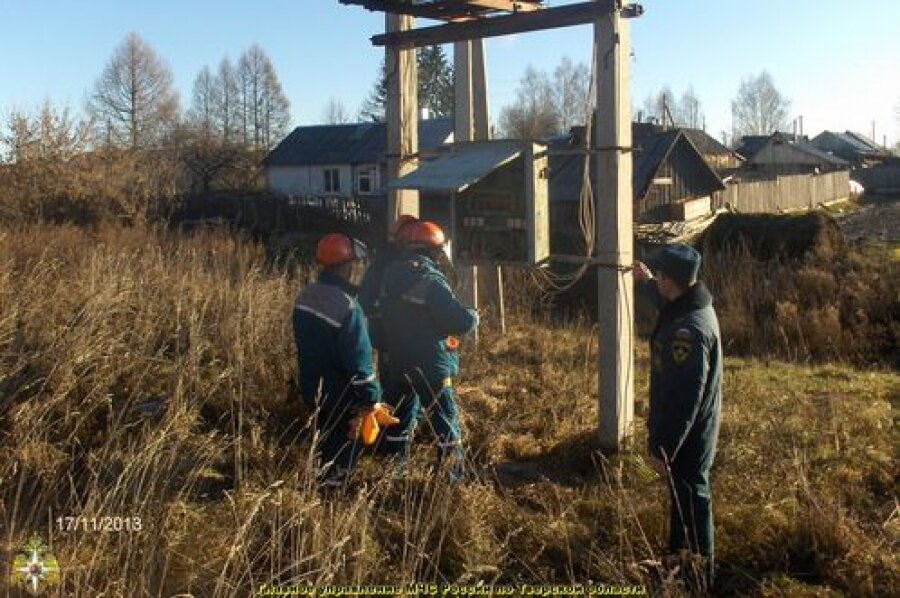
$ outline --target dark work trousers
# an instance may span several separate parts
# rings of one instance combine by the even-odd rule
[[[708,468],[687,468],[676,463],[671,468],[674,491],[671,496],[669,554],[676,554],[682,549],[689,549],[694,553],[698,553],[712,560],[714,556],[714,525],[713,521],[711,488],[709,480],[710,472]]]
[[[334,473],[343,472],[348,473],[355,466],[362,448],[360,440],[352,440],[348,438],[350,423],[355,414],[347,393],[343,397],[327,402],[321,407],[317,416],[316,428],[318,435],[318,441],[317,450],[322,466],[329,475]]]

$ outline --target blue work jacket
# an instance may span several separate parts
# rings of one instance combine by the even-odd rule
[[[384,287],[380,305],[387,350],[390,356],[392,376],[408,376],[418,385],[421,376],[433,388],[439,388],[446,379],[457,375],[459,368],[458,352],[447,347],[447,336],[462,336],[474,330],[480,321],[477,312],[465,306],[454,296],[445,277],[430,258],[416,252],[409,252],[389,265],[385,274]]]
[[[374,372],[371,345],[362,308],[354,297],[355,289],[342,277],[323,271],[317,280],[300,291],[294,304],[293,317],[294,334],[298,353],[301,394],[305,403],[312,408],[319,404],[327,408],[345,400],[350,407],[358,408],[377,403],[382,392]]]

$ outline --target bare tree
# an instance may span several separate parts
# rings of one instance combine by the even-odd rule
[[[276,138],[280,140],[280,136],[285,132],[290,121],[289,103],[283,92],[272,62],[260,45],[254,44],[244,52],[239,61],[237,78],[239,90],[241,119],[241,130],[244,144],[259,149],[268,149]]]
[[[350,122],[351,118],[343,103],[338,99],[331,97],[327,103],[323,113],[323,121],[327,124],[342,124]]]
[[[260,149],[268,150],[275,146],[287,134],[290,123],[290,106],[289,101],[284,93],[272,63],[268,62],[265,68],[265,75],[263,81],[263,91],[261,97],[262,103],[261,107],[263,127],[263,144]]]
[[[679,125],[696,129],[703,127],[704,117],[702,109],[702,104],[691,84],[682,94],[677,106],[677,111],[676,120]]]
[[[779,92],[774,83],[772,76],[766,71],[762,71],[759,75],[746,77],[741,84],[736,97],[732,104],[732,108],[736,132],[745,135],[767,135],[785,127],[790,106],[790,101]]]
[[[677,112],[678,108],[674,93],[667,84],[656,92],[649,94],[645,99],[642,112],[646,121],[655,121],[661,124],[674,125],[674,116]]]
[[[589,107],[590,71],[584,63],[573,63],[570,58],[564,57],[553,73],[553,92],[554,106],[559,122],[559,128],[563,131],[567,131],[573,126],[586,124]]]
[[[188,119],[190,123],[206,135],[210,135],[214,130],[215,112],[219,103],[217,98],[218,90],[214,77],[208,66],[204,66],[193,82],[192,103],[188,113]]]
[[[97,122],[106,125],[108,139],[117,145],[122,145],[135,149],[152,146],[168,131],[177,119],[178,111],[178,97],[172,85],[172,75],[170,69],[157,55],[153,49],[133,31],[115,50],[95,86],[89,107]]]
[[[500,126],[506,137],[516,139],[544,139],[560,132],[560,119],[555,108],[553,88],[546,73],[529,66],[519,84],[516,101],[501,111]]]
[[[220,63],[215,80],[215,97],[214,118],[215,128],[221,135],[225,141],[235,141],[240,133],[239,126],[241,118],[238,83],[234,68],[230,60],[226,56]]]

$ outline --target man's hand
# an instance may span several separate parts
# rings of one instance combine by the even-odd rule
[[[633,272],[634,280],[638,282],[643,282],[655,279],[653,275],[649,268],[643,262],[639,261],[634,261]]]

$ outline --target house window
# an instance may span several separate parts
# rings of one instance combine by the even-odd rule
[[[358,192],[361,194],[371,194],[373,191],[373,171],[369,169],[365,169],[358,172]]]
[[[324,176],[324,191],[327,193],[335,193],[340,192],[340,171],[336,168],[329,168],[323,170]]]

